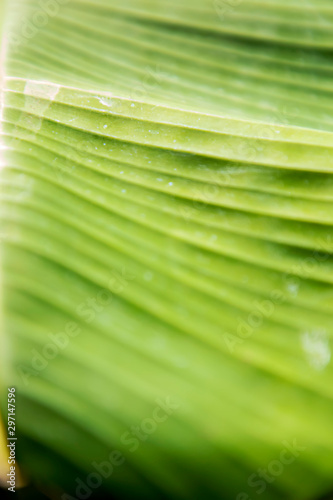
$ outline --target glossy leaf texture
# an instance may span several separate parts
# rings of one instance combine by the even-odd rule
[[[2,310],[2,386],[18,389],[17,430],[21,443],[17,454],[23,471],[47,490],[77,496],[78,478],[86,484],[88,475],[116,449],[124,459],[95,489],[118,498],[215,500],[222,499],[306,500],[317,497],[332,488],[333,459],[333,372],[331,360],[333,320],[333,154],[333,5],[329,0],[178,0],[96,0],[12,0],[5,5],[2,47],[3,62],[1,126]]]

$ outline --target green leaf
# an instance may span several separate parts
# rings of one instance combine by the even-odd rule
[[[333,412],[332,326],[333,282],[333,133],[332,4],[327,0],[310,1],[244,0],[183,0],[167,2],[160,0],[14,0],[5,2],[2,43],[1,140],[1,247],[3,328],[1,350],[2,417],[7,422],[7,387],[16,387],[17,460],[24,474],[51,498],[87,498],[93,493],[118,498],[200,500],[231,499],[304,500],[320,496],[332,487],[333,439],[331,428]]]

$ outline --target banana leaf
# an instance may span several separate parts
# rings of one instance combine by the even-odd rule
[[[333,488],[333,370],[331,360],[333,320],[333,4],[328,0],[121,0],[7,0],[2,4],[1,161],[1,409],[3,424],[7,430],[8,388],[15,392],[16,463],[28,483],[51,499],[68,500],[90,498],[172,500],[316,500]],[[38,496],[29,489],[28,500]]]

